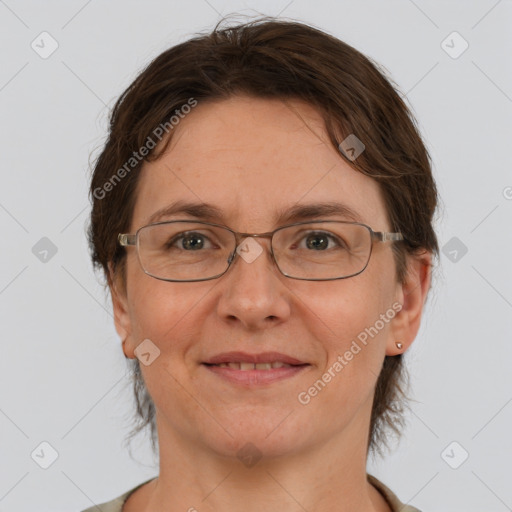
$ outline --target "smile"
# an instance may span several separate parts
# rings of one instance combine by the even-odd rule
[[[222,368],[230,368],[236,370],[246,371],[253,370],[269,370],[278,368],[289,367],[293,366],[280,361],[275,361],[273,362],[254,363],[246,362],[235,362],[223,363],[212,365]]]
[[[308,368],[312,368],[310,364],[305,364],[291,365],[278,361],[273,362],[261,363],[235,362],[212,364],[201,364],[216,379],[220,378],[222,381],[247,388],[251,388],[268,385],[277,382],[292,378],[300,374]]]

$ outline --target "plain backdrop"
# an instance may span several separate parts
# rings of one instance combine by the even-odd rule
[[[147,436],[137,438],[131,458],[123,442],[129,428],[133,402],[127,367],[113,323],[111,306],[90,263],[85,234],[90,208],[88,199],[89,157],[104,141],[109,107],[142,68],[163,50],[213,26],[223,16],[231,13],[276,15],[308,22],[344,40],[385,67],[412,108],[432,156],[442,202],[436,225],[442,251],[420,332],[406,359],[411,375],[414,400],[402,441],[385,460],[370,461],[368,470],[392,488],[401,499],[427,512],[500,512],[512,509],[511,433],[512,407],[512,266],[511,217],[512,209],[511,139],[512,131],[512,3],[506,0],[456,1],[395,0],[381,1],[288,0],[256,1],[231,0],[149,1],[35,1],[0,0],[0,223],[1,227],[0,274],[1,353],[0,366],[0,511],[70,512],[109,500],[156,474]]]

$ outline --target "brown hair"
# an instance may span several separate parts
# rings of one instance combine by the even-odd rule
[[[139,161],[134,159],[134,154],[154,139],[155,129],[169,123],[170,118],[190,101],[222,100],[237,94],[246,94],[261,98],[298,99],[308,102],[322,114],[330,140],[335,148],[350,134],[355,134],[365,145],[365,151],[354,161],[339,153],[351,166],[378,182],[384,197],[391,231],[402,231],[407,241],[392,244],[398,281],[402,283],[407,273],[406,257],[427,250],[437,257],[439,252],[437,238],[432,224],[438,198],[428,152],[422,141],[413,115],[379,66],[343,41],[302,23],[265,18],[240,24],[223,27],[222,22],[210,33],[197,36],[165,51],[151,62],[118,99],[111,114],[108,138],[94,166],[90,190],[92,210],[88,234],[93,264],[104,271],[109,287],[114,283],[108,269],[110,264],[124,287],[125,249],[117,245],[117,233],[127,232],[130,227],[139,172],[144,160],[155,160],[170,142],[170,136]],[[401,356],[386,356],[377,382],[370,424],[368,449],[382,454],[381,446],[386,446],[386,426],[399,435],[404,423],[403,417],[407,376]],[[149,425],[154,451],[157,437],[154,405],[146,389],[137,359],[131,359],[137,424],[131,433],[130,438]]]

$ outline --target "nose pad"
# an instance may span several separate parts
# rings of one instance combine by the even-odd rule
[[[229,256],[227,260],[228,265],[230,265],[235,257],[236,253],[236,247],[235,249]]]

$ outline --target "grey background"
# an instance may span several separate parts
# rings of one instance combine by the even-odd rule
[[[1,164],[0,219],[2,238],[0,257],[0,303],[2,334],[0,402],[0,511],[75,511],[111,499],[157,473],[146,438],[140,436],[131,458],[123,444],[133,406],[125,362],[111,316],[111,306],[92,270],[84,237],[89,209],[87,194],[89,154],[100,147],[106,132],[107,109],[147,62],[165,48],[214,25],[222,14],[258,12],[303,20],[331,32],[385,66],[413,108],[434,161],[434,171],[444,204],[436,224],[443,251],[419,336],[407,355],[414,399],[402,443],[383,461],[372,461],[368,467],[404,500],[427,512],[512,511],[511,460],[512,387],[510,370],[511,356],[512,281],[510,224],[512,208],[511,139],[512,129],[511,2],[506,0],[456,1],[316,1],[292,0],[256,1],[229,0],[151,1],[28,1],[0,0],[0,152]],[[447,54],[441,43],[456,30],[470,45],[457,59]],[[40,44],[43,30],[58,42],[58,49],[44,60],[30,45]],[[44,440],[59,454],[57,460],[45,470],[38,465],[49,461],[50,451]],[[452,54],[462,48],[460,38],[446,40]],[[470,456],[457,470],[447,465],[459,463],[464,449]]]

